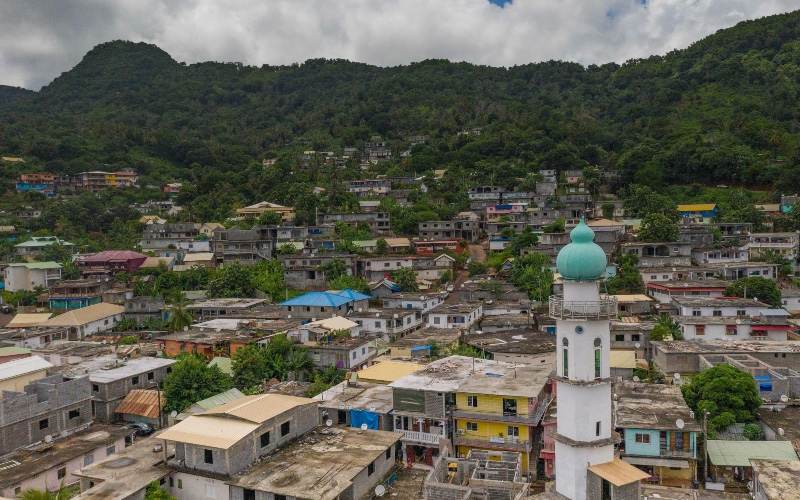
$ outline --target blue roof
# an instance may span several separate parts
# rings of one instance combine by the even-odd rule
[[[337,295],[347,297],[354,301],[362,300],[366,300],[370,299],[370,296],[364,294],[350,289],[346,289],[342,291]]]
[[[299,297],[282,302],[278,305],[285,306],[302,306],[325,307],[337,307],[348,303],[352,301],[352,299],[342,295],[327,293],[329,292],[310,292]]]

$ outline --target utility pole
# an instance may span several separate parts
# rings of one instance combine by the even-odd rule
[[[704,414],[703,423],[704,450],[704,472],[705,477],[709,477],[709,466],[707,444],[708,440],[707,425],[707,418],[710,413],[704,409],[702,410]]]

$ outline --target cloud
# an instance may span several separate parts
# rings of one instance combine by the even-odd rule
[[[494,0],[123,0],[85,0],[77,3],[60,0],[0,0],[0,83],[38,89],[79,62],[94,45],[119,38],[156,44],[180,61],[237,61],[253,65],[301,62],[311,58],[341,58],[388,67],[438,57],[494,66],[508,66],[553,59],[598,64],[667,53],[741,21],[784,12],[797,8],[796,0]]]

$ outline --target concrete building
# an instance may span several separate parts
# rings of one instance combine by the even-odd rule
[[[435,307],[444,302],[447,296],[443,293],[431,293],[427,294],[419,293],[414,293],[401,292],[390,294],[382,297],[383,305],[383,309],[395,309],[399,308],[410,309],[417,309],[424,313],[426,313]]]
[[[751,233],[749,236],[749,244],[750,260],[756,260],[768,250],[785,257],[792,262],[796,260],[798,256],[798,245],[800,241],[800,234],[792,232],[783,232],[781,233]]]
[[[792,460],[774,460],[752,459],[750,463],[753,471],[752,479],[753,483],[752,494],[754,500],[782,500],[797,495],[800,490],[800,462]]]
[[[374,430],[393,431],[393,425],[393,389],[384,384],[367,383],[361,380],[360,375],[361,371],[350,378],[314,397],[319,402],[320,424],[324,426],[329,419],[333,425],[342,425],[354,428],[359,428],[366,423],[368,428]]]
[[[155,297],[147,296],[138,296],[124,301],[124,318],[133,320],[138,324],[146,324],[148,320],[157,320],[166,319],[167,313],[165,312],[166,304],[162,296]]]
[[[392,236],[391,225],[391,215],[387,212],[372,212],[370,213],[334,213],[324,215],[323,220],[324,224],[334,224],[339,221],[343,222],[349,226],[355,228],[358,224],[363,223],[369,226],[373,235]]]
[[[264,201],[253,205],[238,209],[237,210],[237,217],[250,217],[257,218],[263,214],[268,212],[277,213],[283,221],[290,221],[294,219],[295,213],[295,209],[292,207],[287,207],[273,203]]]
[[[779,402],[782,398],[795,399],[800,397],[800,373],[792,369],[773,366],[745,353],[739,354],[717,354],[701,355],[699,358],[700,372],[718,365],[725,364],[735,367],[740,370],[749,373],[753,376],[760,398],[766,401]]]
[[[651,282],[646,284],[646,293],[661,304],[671,304],[675,297],[691,296],[694,297],[719,297],[723,296],[726,288],[731,282],[714,279],[705,279],[700,281],[675,281]]]
[[[65,431],[71,432],[91,422],[90,387],[88,379],[84,378],[68,380],[59,374],[35,380],[26,385],[22,391],[3,390],[0,399],[0,456],[25,446],[45,441],[48,436],[54,437]]]
[[[620,455],[623,460],[646,472],[660,484],[671,486],[689,487],[697,477],[698,443],[702,429],[700,424],[694,419],[694,414],[686,404],[679,387],[671,385],[626,382],[614,385],[616,400],[614,407],[615,425],[623,439],[619,446]]]
[[[600,499],[605,493],[612,498],[639,498],[639,480],[649,476],[634,467],[615,458],[615,445],[620,442],[620,437],[612,427],[612,404],[610,368],[610,320],[617,317],[617,301],[599,296],[599,284],[607,265],[606,253],[593,242],[594,232],[581,221],[570,234],[571,243],[558,252],[557,267],[564,280],[562,296],[551,296],[549,303],[550,316],[557,320],[556,346],[558,350],[555,380],[558,385],[558,404],[555,440],[555,458],[556,492],[572,500]]]
[[[177,362],[173,359],[146,357],[134,359],[124,360],[103,364],[99,370],[91,371],[88,376],[91,386],[92,400],[91,404],[92,414],[99,422],[110,423],[115,420],[114,412],[126,396],[134,389],[145,389],[154,388],[160,385],[171,370],[170,366]]]
[[[259,308],[266,303],[266,299],[240,298],[219,298],[199,301],[189,305],[187,309],[193,312],[199,321],[206,321],[233,315],[236,314],[246,314]]]
[[[65,280],[51,287],[48,291],[47,299],[51,310],[60,311],[82,308],[102,302],[104,293],[113,289],[117,284],[115,280],[101,279],[80,279],[76,280]]]
[[[723,340],[704,340],[696,339],[692,341],[651,342],[653,355],[652,359],[656,366],[665,373],[686,372],[700,372],[700,357],[715,354],[722,355],[746,353],[756,359],[777,367],[784,367],[800,372],[800,350],[797,350],[797,341],[778,341],[744,340],[733,341]]]
[[[125,307],[107,303],[100,303],[93,305],[67,311],[44,322],[39,326],[46,327],[59,327],[68,329],[68,340],[81,340],[94,334],[112,329],[122,318]]]
[[[474,328],[483,316],[483,303],[473,302],[471,303],[461,303],[452,305],[442,304],[432,309],[428,313],[428,317],[427,326],[435,328],[455,328],[468,331]]]
[[[360,309],[368,309],[369,296],[350,290],[345,290],[339,293],[319,292],[311,292],[279,304],[283,312],[293,318],[319,319],[349,314]]]
[[[5,290],[11,292],[22,290],[33,290],[37,287],[49,288],[61,279],[61,265],[55,262],[36,262],[32,263],[14,263],[10,264],[3,270],[5,282]]]
[[[349,339],[335,340],[328,342],[311,342],[307,344],[309,354],[316,367],[324,369],[334,366],[340,369],[351,371],[362,369],[368,366],[370,359],[376,355],[376,341],[359,337]]]
[[[32,236],[29,240],[18,244],[14,245],[17,255],[24,257],[29,257],[41,255],[46,247],[53,244],[58,244],[62,246],[67,247],[70,251],[74,251],[74,244],[60,239],[54,236]]]
[[[733,297],[703,297],[680,296],[673,298],[672,302],[678,316],[685,316],[704,317],[708,316],[717,317],[722,317],[733,316],[742,319],[753,316],[754,317],[759,315],[761,310],[767,309],[770,306],[754,299],[749,299]]]
[[[52,442],[45,445],[45,449],[24,449],[3,458],[3,472],[0,476],[0,496],[11,498],[15,498],[23,491],[31,489],[53,491],[61,484],[69,486],[79,482],[79,478],[73,474],[84,467],[124,449],[132,431],[124,428],[101,425],[92,425],[77,431],[65,437],[56,434]]]
[[[692,266],[691,260],[692,244],[688,243],[674,242],[652,243],[638,242],[622,243],[622,254],[635,254],[639,259],[639,267],[643,268],[671,266]]]
[[[455,220],[453,221],[428,221],[419,223],[419,236],[424,239],[450,239],[465,240],[471,243],[477,242],[480,235],[480,222],[476,221],[462,220]]]
[[[148,256],[140,253],[127,250],[108,250],[86,257],[78,259],[76,263],[84,278],[109,278],[114,276],[119,272],[125,272],[130,273],[140,268]]]
[[[216,265],[228,265],[236,262],[250,266],[261,260],[267,260],[272,258],[276,249],[276,238],[270,229],[264,226],[256,226],[250,229],[240,229],[237,225],[227,229],[223,227],[215,228],[213,234],[212,250],[216,258]]]
[[[365,333],[380,336],[387,340],[391,338],[395,339],[404,337],[407,334],[419,329],[424,325],[423,316],[423,312],[419,309],[375,309],[369,308],[360,312],[356,311],[348,314],[347,318],[355,322],[360,325]]]
[[[781,299],[782,307],[786,310],[792,314],[800,313],[800,290],[786,289],[781,289]]]
[[[30,356],[30,350],[28,356],[18,359],[8,361],[0,365],[0,391],[6,391],[23,392],[25,387],[33,381],[47,377],[47,371],[54,366],[47,361],[37,356]]]
[[[673,319],[681,325],[683,335],[686,340],[702,339],[711,340],[754,340],[787,341],[789,332],[793,332],[797,329],[787,321],[789,314],[782,310],[760,309],[757,316],[752,317],[742,316],[677,316]]]
[[[486,359],[492,359],[496,361],[525,364],[534,367],[546,367],[550,370],[554,369],[556,351],[555,338],[553,334],[542,333],[531,329],[524,328],[504,331],[477,333],[468,335],[462,338],[462,342],[480,351]]]

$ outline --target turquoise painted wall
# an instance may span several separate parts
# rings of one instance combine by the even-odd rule
[[[660,455],[660,447],[659,442],[660,432],[656,430],[625,429],[625,453],[629,454],[645,456],[652,456],[656,457]],[[650,436],[650,443],[648,444],[636,443],[636,434],[645,434]]]

